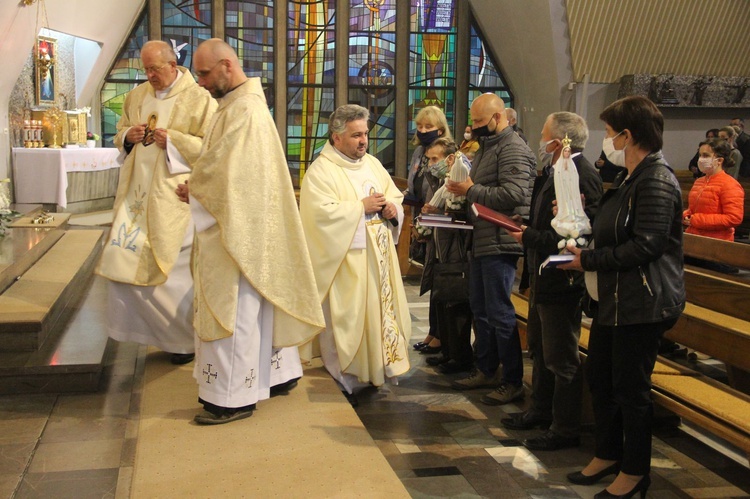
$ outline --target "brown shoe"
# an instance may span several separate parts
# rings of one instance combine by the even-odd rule
[[[490,388],[498,386],[497,375],[489,376],[485,375],[482,371],[476,369],[467,377],[453,381],[451,385],[454,390],[469,390],[479,388]]]
[[[524,391],[523,386],[515,386],[507,382],[503,382],[496,389],[480,398],[481,402],[488,405],[503,405],[515,401],[522,400],[524,397]]]

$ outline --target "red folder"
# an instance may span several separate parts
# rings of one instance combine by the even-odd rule
[[[472,210],[478,218],[488,221],[505,229],[511,232],[521,232],[522,230],[520,225],[515,221],[506,215],[503,214],[477,203],[472,203]]]

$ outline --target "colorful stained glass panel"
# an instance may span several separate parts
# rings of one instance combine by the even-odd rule
[[[273,2],[269,0],[259,0],[257,1],[232,1],[226,3],[225,29],[227,42],[235,49],[247,75],[260,77],[264,86],[273,86],[274,55]]]

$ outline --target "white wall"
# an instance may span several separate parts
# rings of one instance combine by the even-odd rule
[[[112,1],[108,0],[46,0],[47,17],[50,29],[101,43],[101,52],[92,67],[90,75],[81,88],[76,107],[88,106],[96,98],[103,79],[147,0]],[[0,179],[8,177],[10,172],[11,158],[8,112],[8,100],[29,54],[33,48],[36,35],[42,26],[37,20],[40,1],[31,6],[24,6],[22,2],[15,0],[1,0],[0,5],[0,60],[4,66],[0,76],[0,141]]]
[[[76,38],[74,51],[75,65],[76,97],[76,101],[80,100],[89,76],[101,52],[101,47],[99,43],[89,40],[81,38]]]

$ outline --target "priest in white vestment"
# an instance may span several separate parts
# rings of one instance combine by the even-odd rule
[[[403,222],[402,194],[380,162],[372,155],[367,154],[369,111],[359,105],[345,105],[334,111],[329,122],[329,141],[304,176],[300,196],[300,209],[304,231],[314,268],[318,292],[326,318],[326,331],[320,335],[320,347],[324,365],[338,383],[353,406],[357,404],[355,392],[369,385],[379,386],[410,370],[407,345],[411,334],[411,321],[394,244]]]
[[[195,327],[197,340],[194,374],[199,386],[199,400],[206,410],[194,418],[200,424],[220,424],[244,418],[252,414],[256,403],[271,396],[274,387],[290,387],[303,374],[297,346],[308,342],[323,329],[325,322],[317,296],[312,268],[303,233],[288,166],[275,124],[267,106],[259,78],[247,78],[233,49],[221,39],[211,39],[201,44],[195,52],[194,69],[199,84],[219,100],[219,106],[208,129],[200,157],[194,166],[189,185],[178,190],[178,196],[188,197],[196,229],[193,257]]]
[[[173,48],[165,41],[149,41],[141,49],[142,64],[149,81],[138,86],[127,95],[114,141],[124,156],[114,208],[114,222],[96,272],[109,280],[108,299],[108,333],[113,339],[151,345],[172,353],[171,359],[176,365],[190,362],[194,357],[195,340],[192,324],[192,305],[193,291],[189,265],[193,234],[190,210],[174,196],[174,189],[188,177],[191,165],[198,157],[205,131],[217,104],[207,91],[199,87],[186,69],[178,66]]]

